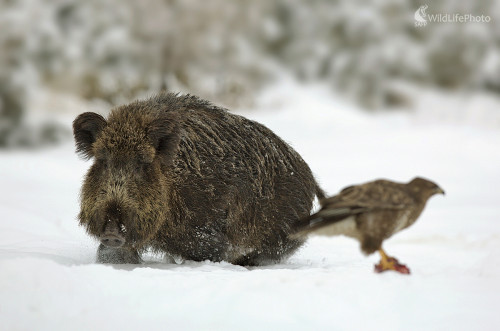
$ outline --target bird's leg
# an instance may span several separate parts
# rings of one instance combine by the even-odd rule
[[[410,274],[410,272],[409,268],[404,265],[399,263],[399,262],[396,258],[390,257],[388,256],[382,248],[380,248],[379,251],[381,258],[381,262],[380,260],[379,264],[375,265],[375,272],[380,273],[387,270],[392,270],[405,274]]]

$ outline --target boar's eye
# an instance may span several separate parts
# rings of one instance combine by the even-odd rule
[[[108,162],[107,158],[103,157],[99,157],[95,160],[98,162],[103,165],[107,165],[108,163]]]
[[[104,158],[98,158],[95,160],[95,164],[101,169],[107,169],[108,167],[108,160]]]
[[[147,165],[147,164],[143,162],[139,162],[135,164],[135,169],[134,167],[135,172],[142,172],[146,169]]]

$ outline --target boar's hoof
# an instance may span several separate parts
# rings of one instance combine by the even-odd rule
[[[97,263],[124,264],[140,264],[142,261],[137,251],[133,249],[127,248],[115,248],[107,246],[100,244],[97,253]]]

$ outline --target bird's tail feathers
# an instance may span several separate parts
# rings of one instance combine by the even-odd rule
[[[323,209],[314,214],[302,219],[297,223],[293,232],[291,235],[292,238],[302,237],[319,229],[344,220],[349,217],[366,211],[366,208],[362,207],[341,207],[337,208],[329,208]]]

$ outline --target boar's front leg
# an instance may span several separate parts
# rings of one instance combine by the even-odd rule
[[[142,260],[137,250],[123,247],[118,248],[108,247],[100,243],[97,253],[97,263],[124,264],[141,264]]]

